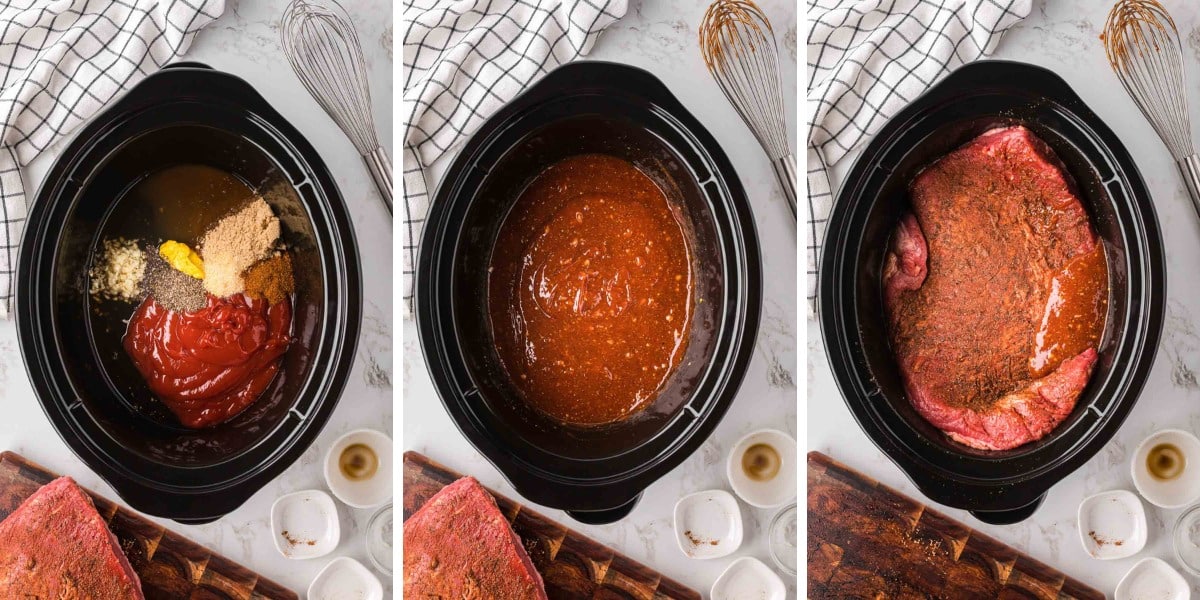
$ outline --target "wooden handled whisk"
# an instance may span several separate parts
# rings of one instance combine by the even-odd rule
[[[789,145],[777,45],[771,25],[760,9],[750,0],[717,0],[706,11],[699,30],[699,44],[707,67],[732,105],[755,136],[770,159],[792,214],[796,219],[796,161]]]
[[[1110,64],[1127,90],[1175,159],[1183,177],[1196,212],[1200,216],[1200,158],[1194,148],[1185,86],[1184,55],[1177,28],[1172,18],[1157,0],[1120,0],[1111,8],[1102,37]]]

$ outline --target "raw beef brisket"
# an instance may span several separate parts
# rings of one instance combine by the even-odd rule
[[[414,599],[547,600],[542,578],[533,565],[521,542],[498,507],[493,497],[474,478],[464,477],[442,489],[404,523],[404,597]]]
[[[913,213],[904,216],[891,239],[882,277],[891,341],[910,402],[923,417],[957,441],[976,448],[995,450],[1010,449],[1044,437],[1068,416],[1089,379],[1098,355],[1094,347],[1075,349],[1042,372],[1030,370],[1040,325],[1050,309],[1052,283],[1082,256],[1102,251],[1071,181],[1049,147],[1022,126],[989,130],[921,172],[910,185]]]
[[[68,477],[61,477],[45,485],[27,499],[0,524],[0,598],[24,598],[90,600],[140,600],[144,598],[139,581],[115,537],[110,531],[87,494]]]

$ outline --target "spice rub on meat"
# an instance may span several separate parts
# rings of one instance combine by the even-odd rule
[[[0,523],[0,599],[144,600],[140,580],[123,551],[120,542],[110,530],[88,494],[68,477],[60,477],[38,489]]]
[[[1044,437],[1068,417],[1092,374],[1107,309],[1108,285],[1106,258],[1070,179],[1049,147],[1022,126],[990,130],[922,171],[910,185],[913,213],[904,216],[892,237],[882,277],[891,342],[912,405],[929,422],[959,442],[980,449],[1001,450],[1014,448]]]

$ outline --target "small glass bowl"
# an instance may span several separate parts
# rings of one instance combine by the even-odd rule
[[[1172,534],[1173,549],[1178,563],[1191,575],[1200,576],[1200,505],[1194,505],[1183,512],[1176,522]]]
[[[797,548],[797,504],[793,503],[780,511],[772,520],[768,532],[768,542],[771,556],[774,562],[783,572],[793,576],[797,575],[797,561],[798,557]]]
[[[374,567],[382,573],[388,576],[392,576],[393,546],[393,504],[389,503],[384,506],[371,517],[366,528],[366,544],[367,556]]]

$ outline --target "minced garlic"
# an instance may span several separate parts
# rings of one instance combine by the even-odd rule
[[[96,297],[113,300],[137,301],[141,296],[140,284],[144,275],[146,264],[145,257],[137,242],[123,238],[103,240],[100,254],[90,273],[90,293]]]

